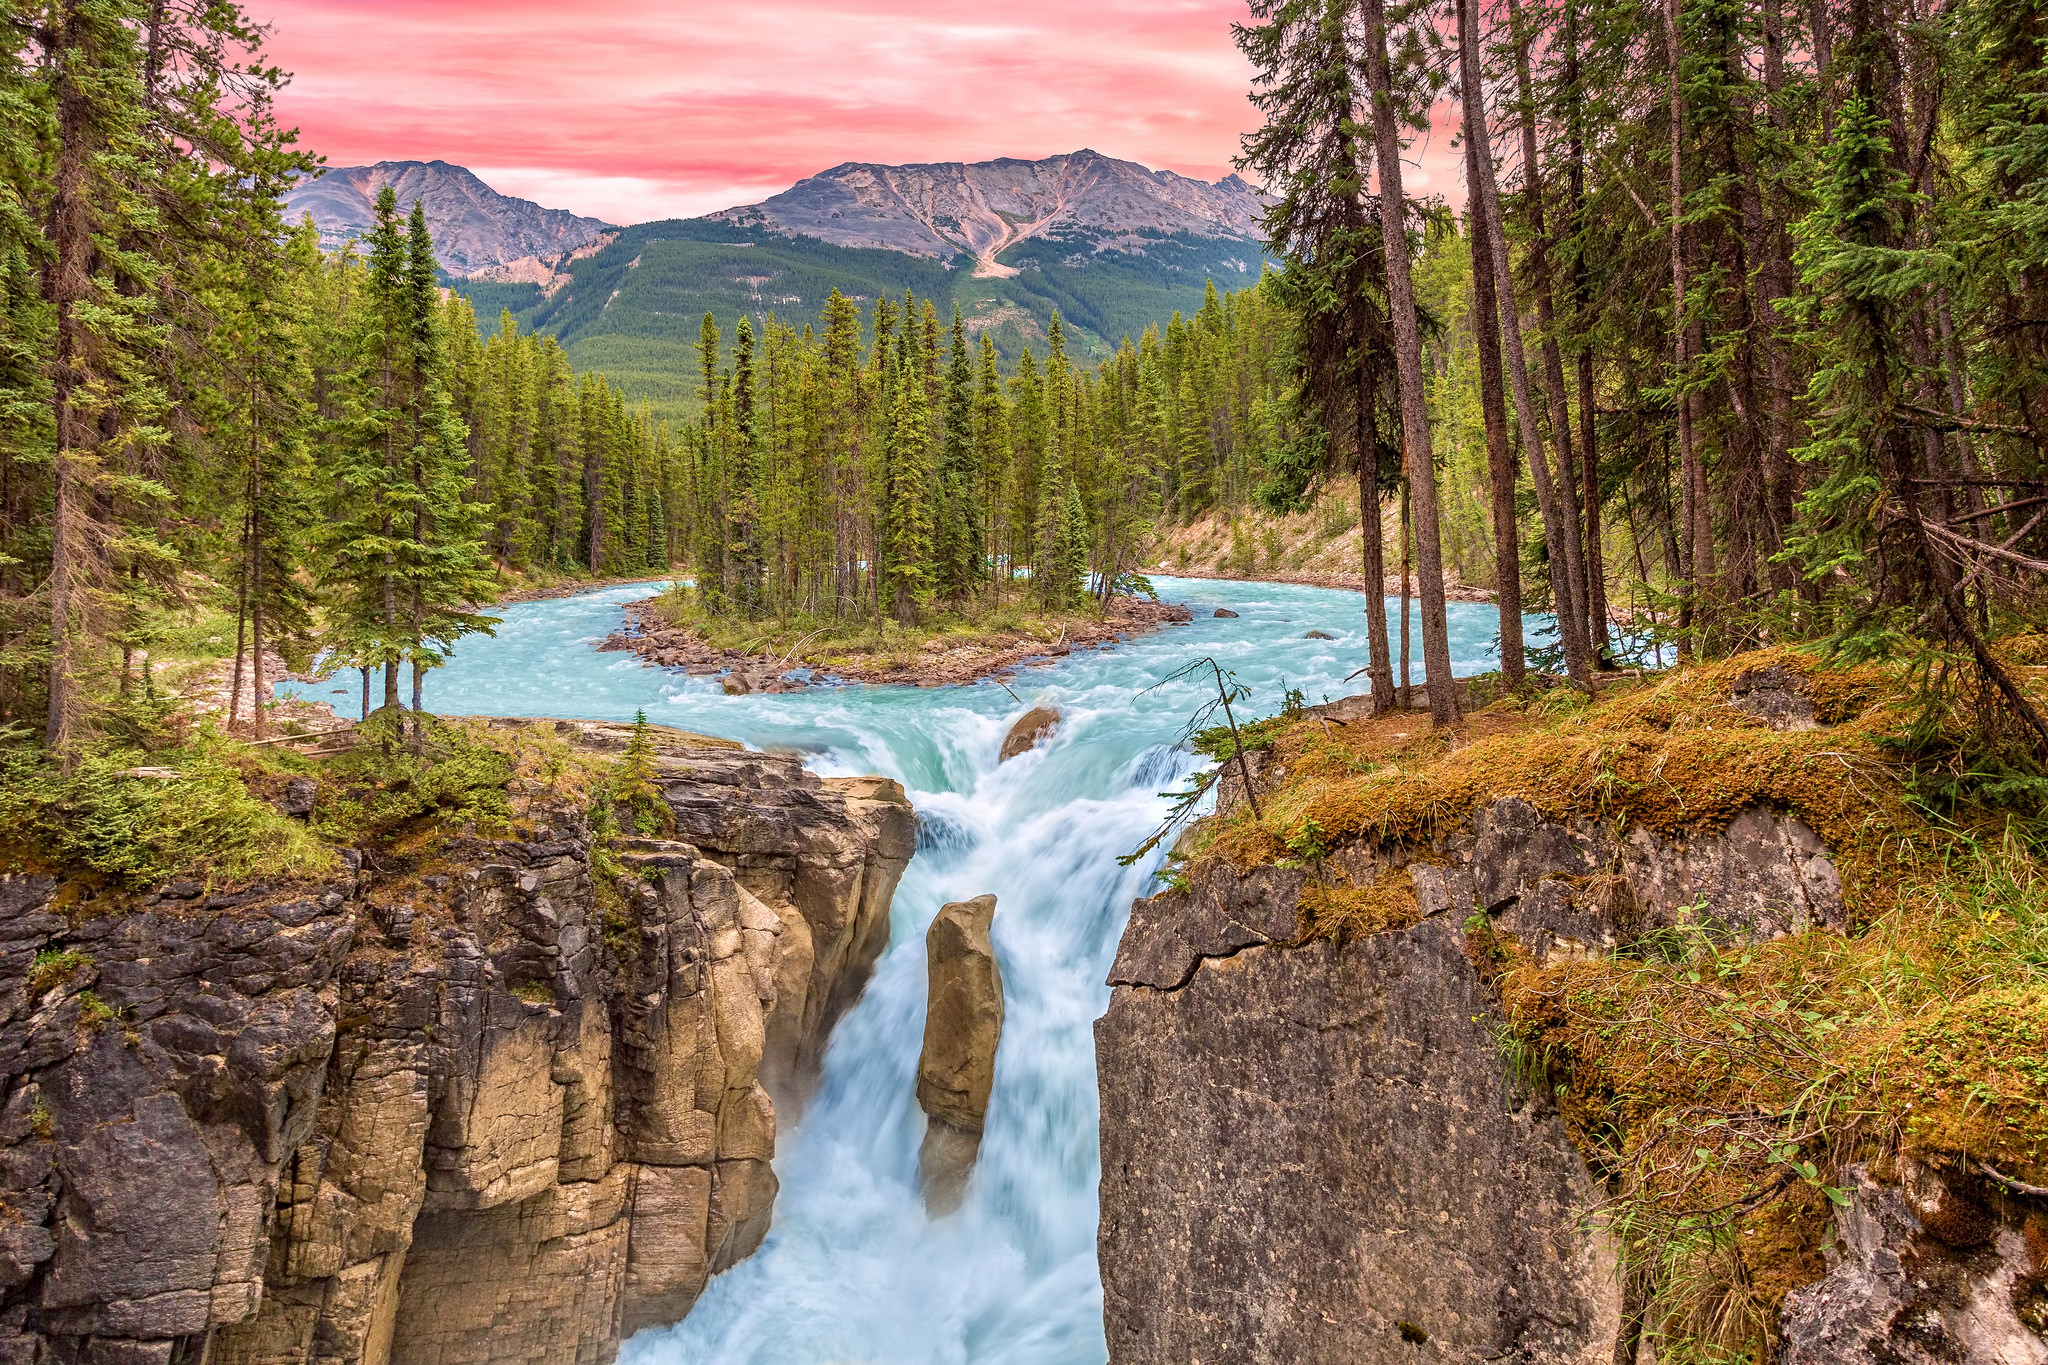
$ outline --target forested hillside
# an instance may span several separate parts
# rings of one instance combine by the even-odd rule
[[[703,313],[712,312],[728,335],[743,315],[760,327],[767,313],[813,318],[834,288],[861,305],[911,292],[936,300],[947,314],[956,303],[975,332],[991,334],[1008,371],[1027,345],[1043,354],[1052,311],[1062,311],[1073,355],[1098,360],[1176,311],[1193,312],[1209,280],[1242,284],[1257,277],[1262,259],[1257,245],[1237,239],[1160,233],[1147,237],[1144,253],[1093,253],[1089,237],[1025,240],[1004,251],[1003,260],[1018,270],[1011,277],[978,277],[970,255],[946,261],[892,250],[835,246],[817,239],[710,219],[651,222],[622,230],[617,241],[591,257],[571,262],[548,286],[453,280],[486,319],[508,308],[523,328],[556,335],[578,366],[601,369],[658,416],[676,423],[699,414],[693,349]]]
[[[947,321],[934,299],[878,300],[868,316],[835,291],[814,326],[770,318],[762,334],[742,317],[728,345],[710,314],[702,321],[698,350],[706,416],[684,433],[686,516],[699,594],[713,612],[918,621],[936,606],[958,612],[1027,588],[1048,609],[1071,607],[1091,574],[1098,596],[1125,582],[1157,522],[1277,493],[1270,482],[1304,434],[1291,421],[1279,351],[1287,327],[1267,283],[1227,297],[1211,289],[1191,320],[1176,315],[1093,368],[1075,365],[1058,311],[1052,313],[1043,361],[1025,349],[1012,379],[1002,377],[992,337],[972,341],[958,306]]]

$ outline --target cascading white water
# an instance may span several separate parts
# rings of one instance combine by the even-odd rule
[[[920,845],[894,900],[890,942],[864,995],[830,1040],[820,1090],[799,1124],[779,1137],[774,1227],[758,1255],[714,1280],[683,1324],[639,1334],[622,1349],[622,1365],[1066,1365],[1106,1359],[1096,1261],[1097,1112],[1091,1024],[1108,1002],[1105,979],[1132,899],[1150,889],[1155,866],[1117,866],[1165,817],[1165,797],[1202,763],[1178,744],[1188,717],[1215,688],[1200,677],[1155,685],[1189,661],[1210,655],[1252,689],[1248,714],[1272,713],[1290,685],[1315,700],[1361,690],[1342,680],[1365,660],[1359,595],[1299,586],[1160,580],[1161,595],[1193,605],[1195,621],[1011,677],[1017,698],[994,684],[942,689],[858,687],[728,699],[712,681],[645,667],[633,656],[591,650],[645,585],[508,608],[497,638],[466,641],[447,670],[433,675],[428,703],[439,712],[628,719],[641,707],[657,722],[803,752],[820,775],[883,773],[904,782],[920,816]],[[915,1171],[923,1121],[912,1094],[926,999],[923,934],[940,904],[990,891],[1000,898],[992,934],[1004,976],[1006,1015],[986,1133],[964,1206],[944,1220],[925,1217]],[[1492,607],[1451,604],[1454,670],[1462,675],[1491,667]],[[999,765],[996,752],[1008,721],[1030,704],[1056,705],[1066,718],[1048,746]]]

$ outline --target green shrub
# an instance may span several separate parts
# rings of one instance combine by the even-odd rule
[[[259,876],[282,879],[320,875],[332,871],[334,856],[298,824],[248,790],[241,771],[217,756],[203,737],[184,749],[147,754],[125,751],[88,755],[68,776],[49,766],[40,752],[24,748],[0,751],[0,830],[6,830],[15,862],[27,857],[54,867],[83,866],[133,887],[152,886],[181,875],[231,882]],[[159,771],[177,776],[137,776],[138,771]]]
[[[430,819],[454,825],[473,824],[484,830],[505,830],[511,816],[507,787],[514,774],[512,757],[463,727],[426,717],[427,733],[416,753],[408,740],[399,740],[389,720],[375,714],[358,732],[360,742],[352,752],[329,760],[323,778],[326,784],[315,818],[316,833],[333,844],[354,845],[397,836],[416,823]]]
[[[73,949],[46,948],[37,952],[33,960],[27,983],[27,995],[32,1002],[39,999],[55,986],[68,979],[78,971],[94,966],[94,960],[89,954]]]

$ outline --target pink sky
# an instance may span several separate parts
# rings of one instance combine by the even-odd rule
[[[296,77],[280,101],[280,115],[335,166],[391,159],[442,159],[467,166],[500,191],[622,223],[701,213],[761,199],[840,161],[910,162],[1040,156],[1088,148],[1211,181],[1229,172],[1240,136],[1257,122],[1246,96],[1250,71],[1230,40],[1229,23],[1246,17],[1242,0],[1047,0],[997,6],[926,0],[615,1],[595,6],[521,0],[250,0],[250,17],[275,24],[269,54]],[[1458,194],[1455,183],[1421,182],[1411,167],[1408,192]]]

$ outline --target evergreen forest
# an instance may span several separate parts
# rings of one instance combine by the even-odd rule
[[[1139,570],[1160,531],[1212,512],[1398,507],[1417,586],[1424,671],[1446,673],[1445,581],[1484,582],[1499,597],[1504,676],[1518,684],[1532,658],[1580,685],[1654,647],[1705,658],[1768,642],[1825,639],[1859,657],[1921,652],[1942,685],[1977,687],[2019,734],[2048,738],[2048,726],[1991,643],[2035,611],[2048,543],[2039,424],[2048,387],[2039,320],[2048,283],[2048,14],[2041,5],[1670,0],[1662,7],[1259,0],[1238,30],[1264,126],[1245,139],[1241,164],[1269,187],[1271,269],[1084,362],[1056,306],[1040,347],[1006,359],[933,265],[930,292],[872,296],[828,286],[816,315],[762,308],[728,326],[706,311],[670,378],[696,416],[662,421],[506,310],[480,330],[467,298],[444,291],[417,208],[385,199],[368,240],[332,257],[280,214],[278,192],[317,164],[272,114],[282,74],[237,9],[97,1],[21,11],[4,133],[5,348],[0,355],[0,719],[60,755],[102,727],[198,603],[231,621],[237,706],[245,672],[259,695],[266,653],[354,668],[386,707],[418,706],[431,671],[513,580],[684,573],[703,619],[897,623],[974,618],[1009,600],[1070,612],[1146,586]],[[1400,159],[1440,107],[1455,107],[1469,193],[1462,212],[1403,194]],[[1374,514],[1358,518],[1363,581],[1385,580],[1393,553]],[[1374,691],[1389,696],[1393,663],[1379,614],[1368,613]],[[1529,653],[1522,611],[1555,610],[1557,645]]]

